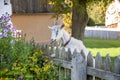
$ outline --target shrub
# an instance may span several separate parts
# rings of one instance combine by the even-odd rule
[[[14,79],[19,80],[17,79],[28,80],[32,80],[30,79],[39,80],[52,80],[56,78],[57,77],[56,72],[57,67],[54,65],[53,61],[48,61],[48,56],[46,56],[46,52],[44,48],[42,48],[42,46],[36,44],[32,38],[30,41],[25,41],[25,36],[19,34],[21,33],[18,33],[17,35],[16,29],[11,25],[13,24],[9,24],[10,19],[10,17],[7,13],[6,15],[3,15],[0,19],[0,74],[1,79]],[[7,31],[5,31],[5,30],[7,26]],[[13,28],[14,28],[14,30],[10,29]],[[8,16],[9,18],[9,19],[7,18]],[[4,34],[5,32],[5,36]],[[8,26],[9,25],[9,28]]]
[[[105,15],[106,17],[105,13],[109,4],[113,1],[111,0],[102,0],[98,1],[94,1],[93,3],[89,4],[87,4],[87,10],[89,15],[89,19],[90,18],[88,22],[88,26],[100,25],[104,25],[105,23]],[[94,21],[95,24],[93,24]]]
[[[11,19],[9,15],[9,14],[6,13],[5,15],[1,16],[0,21],[0,58],[1,62],[0,65],[1,63],[0,69],[1,69],[7,66],[8,68],[10,65],[10,64],[13,60],[13,55],[15,54],[11,54],[13,49],[13,45],[16,40],[19,39],[19,38],[21,34],[19,31],[18,33],[14,26],[12,26],[11,22],[10,24],[10,19]]]

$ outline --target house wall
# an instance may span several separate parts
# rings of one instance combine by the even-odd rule
[[[17,29],[22,30],[22,32],[26,34],[26,40],[28,40],[32,39],[32,37],[34,38],[35,42],[40,43],[48,43],[50,40],[50,36],[51,34],[49,28],[48,30],[48,26],[51,26],[53,24],[54,20],[52,17],[53,14],[13,14],[12,16],[12,20],[13,24]]]
[[[6,0],[8,1],[5,0],[5,1],[4,3],[4,0],[1,0],[0,1],[0,17],[7,12],[8,14],[12,15],[12,10],[10,0]]]

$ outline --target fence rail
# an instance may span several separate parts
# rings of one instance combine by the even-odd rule
[[[48,56],[52,56],[50,58],[54,59],[56,65],[59,65],[63,67],[71,70],[71,80],[104,80],[102,79],[109,80],[120,80],[120,56],[117,56],[114,60],[113,62],[108,54],[107,56],[106,54],[106,58],[105,56],[104,61],[103,59],[100,54],[101,53],[97,53],[96,57],[94,59],[91,52],[90,51],[87,57],[87,61],[85,61],[85,60],[81,54],[82,53],[83,55],[83,52],[79,53],[78,54],[75,50],[72,56],[69,49],[67,53],[63,47],[62,49],[58,48],[50,47],[46,46],[47,51],[48,55]]]

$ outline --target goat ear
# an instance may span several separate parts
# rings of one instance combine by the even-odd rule
[[[62,29],[65,25],[63,23],[60,28]]]

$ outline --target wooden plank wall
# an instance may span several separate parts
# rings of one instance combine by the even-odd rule
[[[50,8],[48,7],[50,7],[48,3],[48,0],[11,0],[12,7],[13,11],[13,13],[22,13],[20,14],[25,13],[49,13],[50,12]]]

